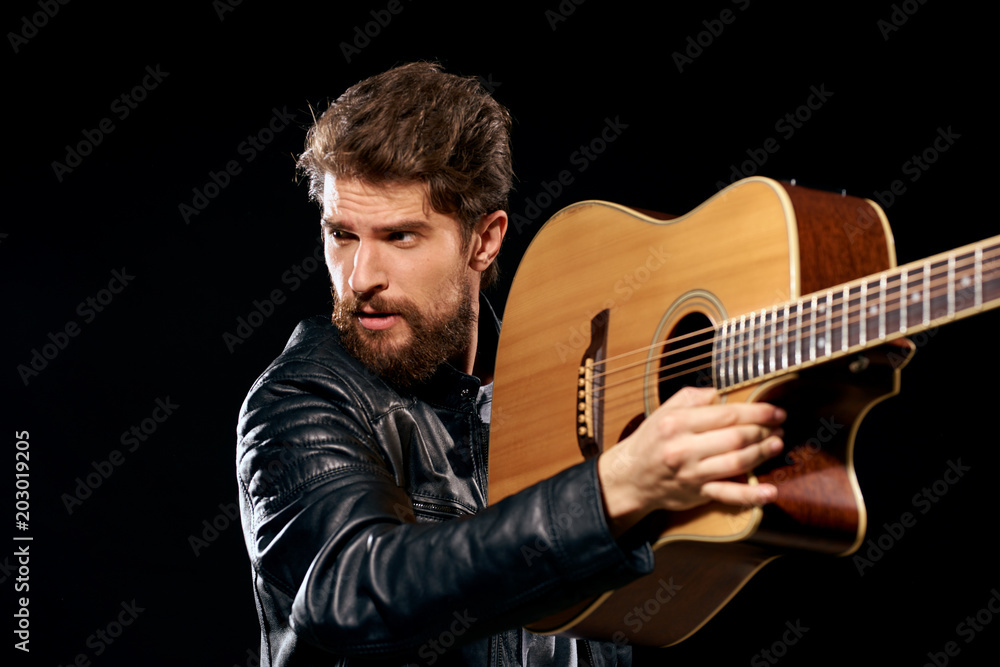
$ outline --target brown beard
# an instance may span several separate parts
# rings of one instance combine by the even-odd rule
[[[377,296],[362,301],[355,297],[339,298],[332,288],[334,308],[331,320],[340,332],[340,341],[348,352],[376,374],[402,389],[410,389],[430,378],[440,365],[464,353],[470,344],[472,327],[477,323],[467,278],[464,284],[456,285],[461,295],[454,312],[431,318],[420,311],[408,300],[390,302]],[[379,312],[391,312],[400,315],[410,327],[411,339],[400,346],[390,343],[391,331],[367,330],[356,319],[364,306]]]

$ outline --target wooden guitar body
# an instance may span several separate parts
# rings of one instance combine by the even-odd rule
[[[789,408],[785,452],[750,478],[777,484],[780,500],[764,509],[713,504],[648,519],[655,534],[656,571],[627,586],[528,626],[531,630],[658,646],[676,644],[700,628],[768,561],[792,550],[847,555],[861,544],[865,531],[865,509],[852,464],[852,446],[859,422],[872,405],[898,391],[899,370],[913,351],[905,339],[886,340],[849,354],[845,321],[843,354],[814,365],[804,344],[767,353],[750,338],[740,339],[748,359],[727,363],[713,342],[725,322],[892,268],[896,264],[891,233],[883,212],[869,200],[814,191],[762,178],[750,178],[732,185],[684,216],[664,221],[606,202],[582,202],[561,211],[546,224],[526,251],[509,293],[496,365],[490,452],[490,502],[495,502],[613,446],[678,388],[687,384],[717,387],[722,401],[770,401]],[[757,323],[759,331],[781,332],[776,320],[763,313]],[[830,344],[811,329],[813,352]],[[778,367],[795,369],[784,373],[766,372]]]

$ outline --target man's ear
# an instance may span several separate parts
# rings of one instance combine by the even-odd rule
[[[470,260],[470,267],[479,272],[485,271],[496,259],[508,227],[508,217],[506,211],[498,210],[483,216],[476,226],[473,239],[471,240],[472,252]]]

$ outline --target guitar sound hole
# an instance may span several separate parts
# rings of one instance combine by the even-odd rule
[[[659,399],[661,403],[685,386],[707,387],[713,385],[712,364],[712,346],[714,334],[714,326],[709,318],[701,313],[692,313],[681,318],[670,332],[662,349],[659,365],[658,382]]]

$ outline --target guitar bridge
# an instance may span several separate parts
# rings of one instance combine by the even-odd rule
[[[607,328],[610,310],[604,309],[591,320],[591,341],[581,360],[577,384],[577,421],[576,426],[578,445],[585,460],[603,452],[602,436],[604,379],[605,375],[604,363],[607,340]]]

